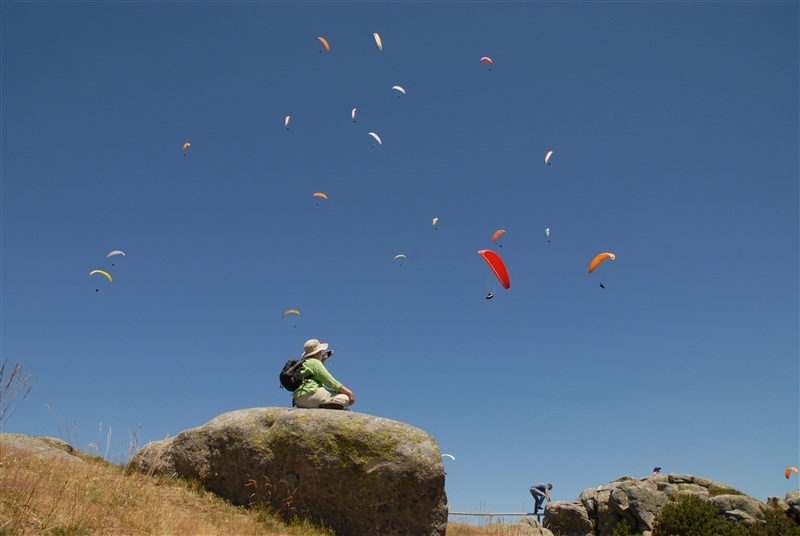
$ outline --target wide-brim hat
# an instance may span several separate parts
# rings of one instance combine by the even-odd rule
[[[316,339],[311,339],[306,341],[304,345],[304,352],[301,357],[302,358],[308,357],[316,354],[327,349],[328,349],[328,343],[320,343],[320,341]]]

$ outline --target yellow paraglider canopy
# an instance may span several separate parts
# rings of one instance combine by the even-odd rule
[[[94,270],[89,273],[90,276],[96,274],[100,274],[106,277],[109,281],[110,282],[112,282],[112,278],[110,274],[102,270]]]

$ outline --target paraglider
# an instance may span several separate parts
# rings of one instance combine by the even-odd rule
[[[435,229],[438,222],[439,218],[438,217],[434,217],[432,220],[432,224]]]
[[[488,293],[485,299],[488,300],[492,299],[494,297],[493,293],[489,292]]]
[[[506,266],[500,256],[492,250],[479,250],[478,254],[482,256],[502,285],[505,289],[510,289],[510,280]]]
[[[607,259],[615,260],[615,256],[613,253],[605,252],[597,255],[591,262],[588,269],[588,272],[591,273],[596,269],[598,265]]]
[[[500,229],[493,234],[492,239],[493,242],[497,242],[498,238],[507,231]],[[502,247],[502,245],[499,246]]]
[[[491,70],[491,66],[493,63],[492,59],[486,56],[485,56],[480,59],[481,64],[482,63],[484,63],[490,65],[489,70]]]
[[[88,274],[91,276],[95,274],[99,274],[104,276],[108,279],[110,283],[112,282],[112,278],[110,274],[102,270],[93,270]],[[100,291],[96,288],[96,292]]]
[[[288,115],[285,118],[285,126],[287,130],[289,129],[289,125],[291,117],[292,116]]]
[[[287,315],[292,314],[299,316],[300,316],[300,311],[296,309],[290,309],[286,311],[281,315],[282,319],[286,317]],[[292,326],[296,328],[296,324]]]
[[[184,156],[186,156],[186,149],[190,147],[191,144],[189,142],[185,142],[182,146],[182,150],[184,151]]]
[[[377,134],[373,132],[369,132],[369,135],[373,137],[376,141],[378,145],[382,145],[382,142],[380,138]],[[374,145],[373,146],[374,148]]]
[[[378,50],[381,50],[382,52],[382,42],[381,38],[377,32],[373,34]]]
[[[406,94],[406,90],[402,87],[398,85],[396,85],[391,88],[398,91],[404,95]],[[399,94],[398,97],[399,99]]]
[[[107,254],[107,258],[114,256],[119,255],[125,256],[125,253],[119,250],[114,250]],[[112,266],[115,266],[114,262],[113,264],[112,262]]]
[[[317,192],[312,195],[312,197],[314,197],[321,198],[327,200],[328,198],[328,197],[325,193],[321,192]],[[319,206],[319,203],[317,203],[317,206]]]
[[[554,151],[550,150],[548,150],[544,158],[544,164],[549,165],[550,165],[550,159]]]
[[[800,472],[797,467],[790,467],[785,470],[785,475],[786,479],[789,479],[792,473],[800,474]]]
[[[447,457],[448,457],[454,461],[456,461],[455,457],[453,455],[449,454],[442,454],[442,458]]]
[[[408,257],[404,254],[399,254],[395,255],[393,260],[396,260],[402,258],[406,258]]]
[[[355,108],[353,108],[351,112],[351,118],[354,123],[356,122],[356,115],[357,109]]]
[[[319,35],[318,39],[323,45],[325,47],[326,51],[330,52],[331,49],[329,44],[327,40],[324,37],[320,36]]]
[[[550,242],[550,229],[549,227],[545,229],[545,233],[547,238],[547,242]]]
[[[112,282],[112,278],[110,274],[102,270],[92,270],[89,274],[90,276],[96,274],[100,274],[106,277],[109,281],[110,282]]]

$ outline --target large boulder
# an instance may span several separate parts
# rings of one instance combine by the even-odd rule
[[[593,525],[588,515],[586,508],[578,501],[573,502],[555,501],[547,504],[543,521],[543,526],[555,534],[579,536],[591,536],[594,534]]]
[[[400,422],[350,411],[286,408],[257,408],[226,413],[200,427],[182,432],[173,438],[148,444],[135,455],[133,462],[144,472],[198,480],[209,490],[237,505],[267,506],[288,518],[299,516],[323,522],[341,535],[408,535],[421,536],[446,534],[448,510],[444,488],[445,476],[440,451],[433,437],[421,430]]]

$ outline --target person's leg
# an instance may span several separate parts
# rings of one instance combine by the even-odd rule
[[[530,487],[530,492],[534,499],[535,499],[534,514],[538,513],[540,507],[546,496],[538,489],[534,487]]]
[[[320,404],[333,402],[342,405],[342,407],[346,409],[349,405],[349,396],[340,393],[333,396],[328,390],[321,388],[316,391],[316,392],[298,397],[295,401],[296,407],[307,408],[318,408]]]

